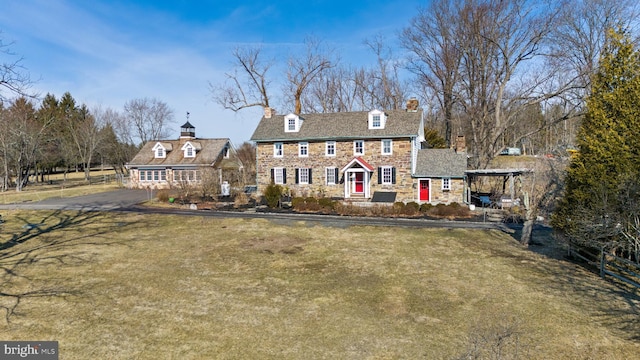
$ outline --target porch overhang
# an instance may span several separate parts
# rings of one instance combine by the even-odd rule
[[[341,169],[341,172],[344,172],[352,167],[357,164],[362,168],[369,172],[374,172],[375,168],[360,157],[355,157],[355,158],[351,160],[348,164]]]

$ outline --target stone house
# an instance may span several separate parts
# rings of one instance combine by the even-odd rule
[[[351,112],[277,115],[268,107],[250,139],[256,143],[256,163],[258,193],[262,193],[270,183],[280,184],[296,196],[323,196],[361,202],[380,202],[410,201],[434,203],[464,202],[466,156],[464,146],[454,149],[425,149],[423,111],[419,109],[417,100],[410,99],[405,110],[379,110]]]
[[[129,170],[130,176],[129,187],[141,189],[145,188],[158,189],[178,188],[188,186],[197,186],[206,181],[222,185],[225,181],[229,184],[236,179],[241,166],[236,156],[234,148],[228,138],[219,138],[209,139],[195,137],[195,127],[187,121],[181,128],[180,137],[176,140],[156,140],[147,142],[126,166]]]

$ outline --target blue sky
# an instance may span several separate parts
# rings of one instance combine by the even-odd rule
[[[250,109],[235,113],[223,109],[211,100],[209,83],[220,83],[232,66],[231,50],[237,46],[260,45],[273,56],[281,57],[283,64],[289,55],[302,47],[305,37],[312,35],[324,41],[340,54],[343,62],[355,65],[373,65],[375,59],[362,43],[366,39],[381,34],[394,42],[399,31],[406,26],[424,1],[409,0],[401,1],[315,1],[216,1],[28,0],[0,0],[0,37],[4,43],[11,43],[10,51],[24,58],[22,64],[35,82],[32,89],[42,94],[51,93],[59,98],[68,90],[78,103],[122,110],[126,101],[139,98],[156,98],[167,103],[175,112],[175,137],[187,111],[199,137],[229,137],[236,146],[249,139],[261,115],[261,109]],[[281,69],[274,69],[270,74],[276,83]]]

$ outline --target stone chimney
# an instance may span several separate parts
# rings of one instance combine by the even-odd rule
[[[458,135],[456,139],[454,144],[452,144],[452,148],[454,149],[456,153],[465,153],[466,151],[466,145],[465,136],[463,135]]]
[[[407,99],[406,108],[407,112],[417,112],[419,104],[418,100],[414,97],[413,97],[408,100]]]
[[[276,115],[276,110],[270,107],[265,107],[264,110],[264,118],[270,119],[271,118]]]

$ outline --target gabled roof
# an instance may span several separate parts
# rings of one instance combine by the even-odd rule
[[[357,163],[358,164],[363,168],[369,171],[370,172],[374,172],[375,168],[363,159],[360,157],[356,157],[352,160],[345,166],[341,169],[341,173],[352,167]]]
[[[163,140],[159,142],[168,150],[174,149],[166,152],[166,158],[155,158],[155,154],[153,150],[158,141],[148,141],[128,164],[130,166],[163,166],[198,165],[207,166],[215,163],[219,158],[226,146],[231,146],[229,138],[221,138],[219,139],[195,139]],[[180,149],[189,141],[198,150],[194,158],[184,158],[184,152]]]
[[[414,177],[464,177],[467,166],[467,157],[466,153],[457,153],[452,149],[422,149],[418,151]]]
[[[285,132],[284,123],[284,116],[278,115],[267,118],[263,117],[259,123],[251,138],[254,142],[287,141],[343,139],[378,138],[384,137],[388,138],[418,136],[422,118],[422,111],[410,112],[403,110],[388,110],[383,112],[388,115],[384,129],[368,129],[368,111],[306,114],[299,115],[304,121],[298,132]]]

